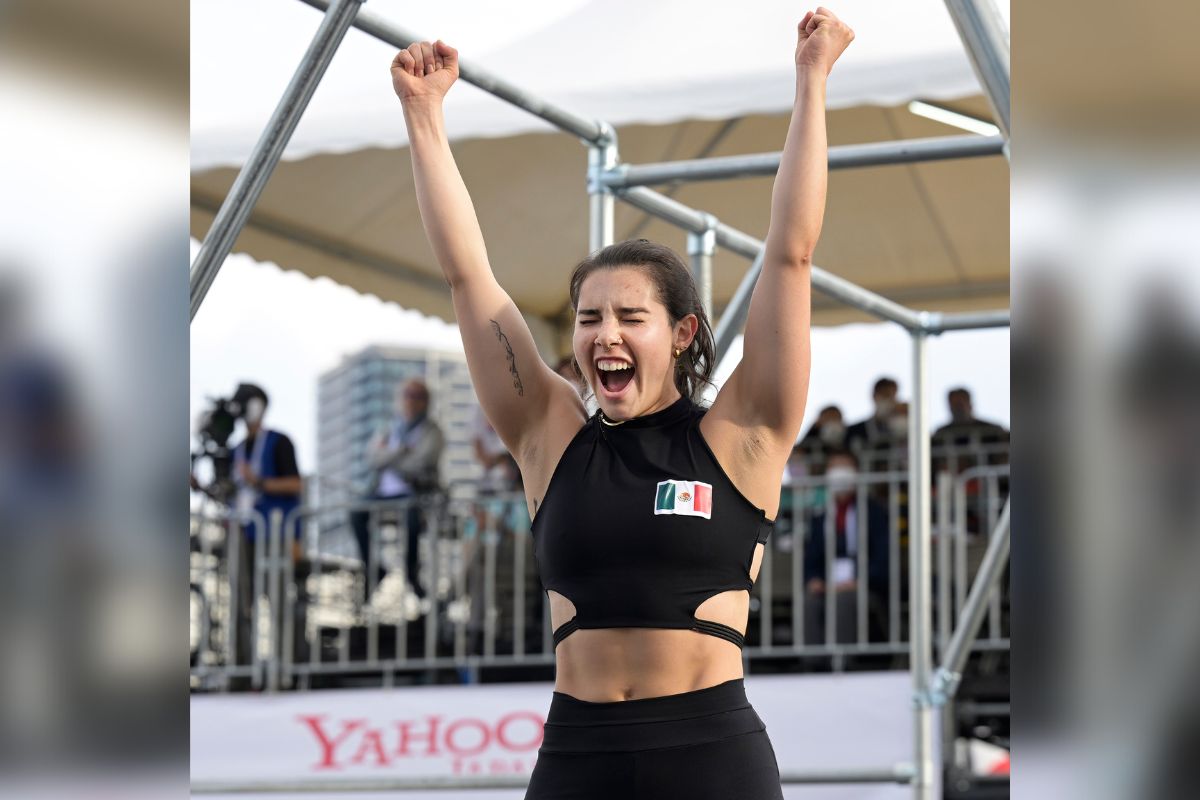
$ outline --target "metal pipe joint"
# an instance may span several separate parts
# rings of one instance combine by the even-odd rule
[[[602,177],[606,172],[617,168],[619,162],[618,143],[616,131],[609,123],[601,121],[597,123],[600,130],[599,136],[594,140],[580,139],[588,148],[587,190],[589,194],[596,194],[610,191]]]

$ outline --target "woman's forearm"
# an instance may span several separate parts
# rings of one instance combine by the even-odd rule
[[[409,100],[403,106],[410,142],[410,148],[418,206],[427,238],[448,283],[453,288],[475,276],[488,274],[490,270],[483,238],[471,199],[453,157],[446,135],[441,98],[426,100]]]
[[[766,242],[768,250],[785,263],[809,264],[820,234],[826,201],[828,159],[825,110],[826,78],[825,70],[801,67],[797,71],[794,106],[772,193],[771,216]]]

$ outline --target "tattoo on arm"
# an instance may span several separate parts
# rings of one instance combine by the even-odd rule
[[[523,396],[523,386],[516,366],[514,353],[508,338],[502,331],[498,322],[494,319],[490,321],[498,340],[506,350],[506,358],[508,362],[513,381],[513,386],[516,390],[519,396]]]

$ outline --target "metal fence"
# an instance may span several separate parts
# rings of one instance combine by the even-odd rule
[[[456,670],[461,683],[478,682],[480,669],[529,666],[531,680],[543,677],[554,662],[549,605],[537,573],[526,503],[522,494],[452,499],[446,496],[301,508],[284,518],[253,521],[269,534],[243,543],[246,527],[225,514],[199,514],[192,517],[193,687],[201,691],[306,689],[316,684],[371,683],[388,687],[434,670]],[[751,600],[744,655],[748,672],[759,658],[829,658],[835,670],[854,659],[873,658],[872,667],[902,666],[909,650],[907,530],[908,472],[902,470],[859,473],[850,487],[832,487],[825,476],[804,476],[785,484],[775,530],[767,546]],[[938,474],[934,531],[938,557],[933,570],[938,654],[944,652],[1007,495],[1008,465],[983,465]],[[989,598],[986,635],[974,643],[975,650],[1008,648],[1006,608],[998,591]],[[837,489],[844,492],[845,539],[850,557],[839,556]],[[365,527],[367,552],[362,554],[352,531],[356,513]],[[979,451],[969,455],[977,463],[995,455]]]

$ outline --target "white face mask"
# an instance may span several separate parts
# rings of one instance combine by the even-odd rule
[[[834,444],[842,442],[845,432],[845,428],[843,424],[838,422],[830,422],[822,425],[819,430],[819,436],[822,441],[827,444]]]
[[[853,467],[839,465],[831,467],[826,471],[826,477],[830,491],[836,494],[842,494],[854,490],[858,473]]]
[[[265,409],[265,404],[260,397],[252,397],[247,402],[244,418],[248,425],[257,425],[261,422]]]
[[[876,418],[884,418],[891,414],[896,409],[896,400],[888,398],[881,398],[875,401]]]
[[[908,429],[907,415],[894,415],[888,419],[888,426],[891,432],[894,436],[901,437],[907,433]]]

